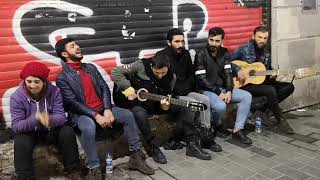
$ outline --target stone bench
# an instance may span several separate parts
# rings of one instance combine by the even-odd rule
[[[55,147],[51,145],[37,145],[34,151],[33,156],[34,162],[35,172],[38,177],[45,177],[52,176],[63,175],[63,166],[61,162],[61,157]],[[14,140],[10,139],[5,142],[0,144],[0,174],[1,180],[14,179],[14,154],[13,141]],[[155,115],[151,117],[150,116],[149,121],[153,132],[155,132],[159,138],[161,144],[165,142],[172,137],[173,132],[175,128],[175,124],[173,119],[168,115]],[[129,155],[128,146],[126,139],[122,134],[118,139],[114,140],[110,139],[107,139],[103,141],[98,141],[97,144],[99,158],[104,164],[105,154],[107,149],[112,148],[113,150],[113,157],[116,158],[123,157]],[[83,150],[80,146],[79,150],[81,159],[82,167],[84,167],[84,154]],[[10,136],[10,131],[6,129],[6,136]],[[81,144],[78,142],[79,146]]]
[[[61,161],[61,157],[59,157],[57,150],[51,146],[44,146],[40,145],[35,147],[34,154],[34,165],[36,172],[37,176],[42,176],[59,175],[59,174],[63,175],[63,167]],[[0,136],[1,138],[5,137],[9,140],[4,143],[0,143],[0,177],[3,179],[10,179],[14,174],[13,140],[10,137],[10,130],[0,130]],[[161,144],[162,144],[171,138],[175,129],[175,122],[172,116],[166,115],[155,115],[151,117],[150,116],[149,121],[152,131],[157,134]],[[97,141],[97,145],[98,153],[100,159],[103,164],[107,149],[113,148],[113,157],[116,158],[123,157],[129,154],[127,140],[122,134],[119,138],[115,140],[109,139],[102,141]],[[236,105],[232,106],[229,106],[224,120],[225,127],[233,127],[234,122],[235,118],[236,109]],[[253,111],[264,104],[259,101],[264,101],[264,99],[259,99],[254,98],[252,107]],[[82,161],[82,165],[84,166],[84,154],[83,150],[80,146],[79,150]]]

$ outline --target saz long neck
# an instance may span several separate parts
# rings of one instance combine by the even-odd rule
[[[166,98],[166,96],[160,95],[149,93],[142,92],[140,93],[142,97],[143,98],[156,101],[160,101],[165,98]],[[184,100],[180,100],[175,98],[171,98],[170,103],[176,105],[187,107],[189,107],[189,102]]]

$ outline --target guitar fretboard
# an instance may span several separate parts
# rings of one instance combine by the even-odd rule
[[[289,71],[283,70],[267,70],[265,71],[254,71],[254,76],[259,76],[274,75],[282,75],[295,74]]]
[[[166,96],[155,94],[142,92],[138,94],[143,97],[140,98],[147,99],[148,99],[156,101],[161,101],[163,99],[167,98]],[[174,98],[171,98],[170,103],[176,105],[187,107],[189,107],[189,102],[187,101]]]
[[[268,70],[266,71],[255,71],[254,75],[256,76],[260,76],[273,75],[278,75],[279,74],[278,70]]]

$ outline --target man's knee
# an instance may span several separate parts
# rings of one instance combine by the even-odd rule
[[[265,90],[264,90],[266,94],[265,95],[269,98],[273,98],[277,97],[277,92],[275,88],[276,87],[271,86],[267,86],[269,87],[265,88]]]
[[[123,119],[124,118],[126,120],[133,120],[134,118],[133,114],[130,110],[126,109],[122,109],[120,113],[121,113]]]
[[[131,109],[132,112],[135,119],[135,120],[140,122],[141,121],[146,121],[147,117],[148,119],[148,114],[146,110],[144,108],[140,107],[135,107]]]
[[[251,104],[252,100],[252,96],[251,93],[247,92],[249,91],[244,91],[244,100],[250,104]]]
[[[95,137],[96,131],[96,126],[94,122],[90,117],[82,115],[78,119],[78,128],[80,129],[81,133],[85,135],[86,136],[91,136]]]
[[[226,111],[226,103],[222,102],[216,102],[214,108],[215,111],[219,113],[222,113]]]
[[[117,111],[114,111],[115,115],[114,113],[115,120],[124,125],[128,124],[135,123],[135,119],[133,114],[130,110],[122,108],[118,108]]]

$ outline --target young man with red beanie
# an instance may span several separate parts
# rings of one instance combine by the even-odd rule
[[[66,125],[66,118],[63,106],[62,96],[59,89],[51,84],[51,82],[47,80],[50,69],[44,64],[37,62],[31,62],[26,64],[20,74],[22,81],[17,89],[11,97],[10,102],[10,110],[12,121],[12,129],[14,133],[14,158],[15,170],[18,180],[34,180],[35,176],[33,172],[32,159],[33,150],[36,144],[41,141],[45,141],[47,143],[55,143],[59,149],[63,156],[63,162],[65,171],[72,180],[81,180],[79,169],[79,156],[77,142],[72,128]]]
[[[127,138],[129,146],[129,150],[131,153],[129,163],[129,168],[136,170],[149,175],[154,174],[154,170],[145,162],[144,154],[141,150],[141,143],[139,135],[139,130],[135,122],[134,116],[129,110],[117,107],[113,107],[111,104],[111,94],[108,86],[96,67],[92,64],[88,63],[82,63],[81,61],[83,57],[80,48],[72,38],[66,38],[57,42],[55,46],[56,53],[62,59],[63,70],[58,76],[56,80],[57,85],[61,90],[65,109],[68,113],[69,120],[73,125],[78,127],[81,132],[80,142],[87,156],[86,164],[89,169],[88,178],[95,179],[101,179],[100,164],[96,148],[96,144],[95,140],[96,132],[112,131],[112,128],[115,123],[121,123],[124,127],[124,133]]]

